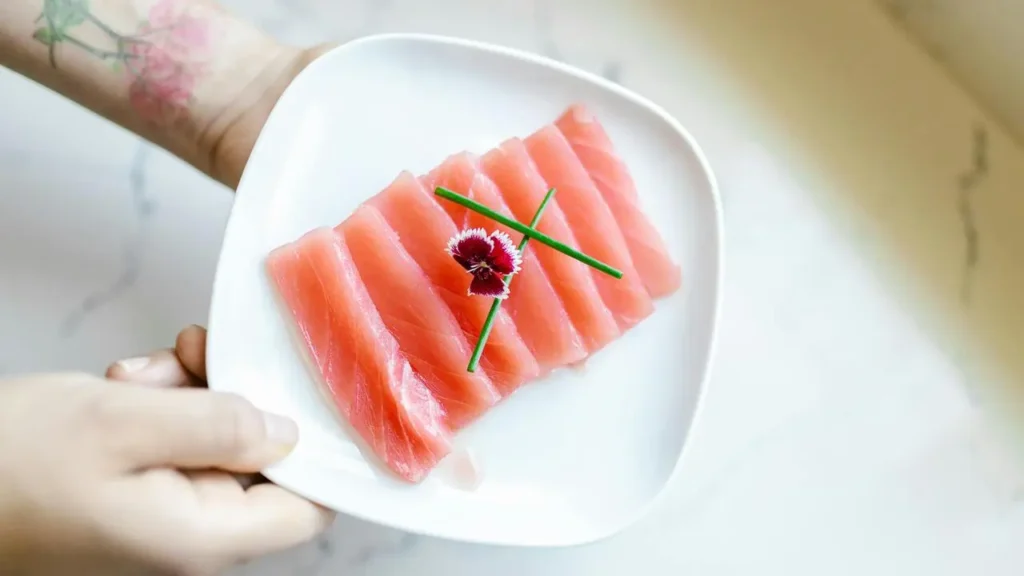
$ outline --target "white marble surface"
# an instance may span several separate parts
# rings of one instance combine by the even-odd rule
[[[1024,3],[1017,0],[879,0],[892,17],[902,26],[938,61],[959,81],[1002,120],[1020,143],[1024,143],[1024,58],[1020,57],[1024,49],[1024,36],[1020,32],[1024,17]]]
[[[412,536],[342,518],[327,537],[303,548],[239,568],[238,575],[292,574],[609,575],[632,571],[646,575],[1017,575],[1024,567],[1024,468],[1018,467],[1024,418],[1024,264],[1024,152],[917,46],[910,43],[876,4],[806,0],[294,0],[234,0],[231,4],[283,38],[306,42],[391,30],[451,33],[533,49],[605,73],[667,106],[701,141],[721,182],[727,221],[727,271],[720,346],[709,393],[683,469],[662,506],[629,530],[605,542],[579,549],[538,551],[470,546]],[[100,369],[111,359],[166,345],[183,324],[203,321],[230,194],[164,154],[8,72],[0,71],[0,318],[0,366],[6,372],[62,368]]]

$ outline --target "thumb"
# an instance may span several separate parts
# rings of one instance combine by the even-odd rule
[[[282,416],[261,411],[240,396],[199,389],[159,389],[134,387],[119,388],[109,394],[111,399],[103,414],[108,443],[113,446],[123,465],[133,469],[163,466],[182,468],[213,468],[237,472],[256,472],[274,463],[289,453],[298,440],[298,429],[293,421]]]
[[[121,360],[108,366],[105,377],[112,382],[128,382],[147,386],[172,388],[176,387],[199,386],[199,380],[187,371],[173,350],[159,350],[147,356]]]

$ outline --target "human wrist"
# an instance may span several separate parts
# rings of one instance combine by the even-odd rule
[[[140,123],[137,133],[171,152],[197,169],[233,188],[241,171],[226,157],[240,131],[252,129],[244,124],[253,122],[253,113],[260,108],[267,92],[272,91],[281,73],[302,52],[297,48],[284,45],[247,23],[208,3],[180,0],[181,5],[189,2],[191,15],[197,28],[195,41],[175,59],[178,77],[168,76],[165,88],[157,81],[151,103],[144,98],[131,104]],[[168,106],[166,100],[175,98],[182,107]],[[266,115],[254,130],[253,142]]]
[[[270,109],[257,118],[247,109],[271,106],[290,79],[286,71],[306,51],[284,46],[248,23],[236,18],[212,0],[110,0],[104,3],[73,0],[13,0],[0,3],[0,63],[84,106],[165,149],[230,186],[237,180],[239,152],[224,154],[224,148],[244,148],[252,142],[238,143],[234,135],[244,131],[253,141]],[[222,166],[221,156],[231,156],[234,165]],[[237,123],[243,121],[256,124],[240,130]]]
[[[204,122],[204,129],[196,134],[197,138],[192,143],[192,157],[184,158],[195,167],[219,182],[234,189],[237,185],[256,140],[275,104],[296,75],[315,57],[314,51],[275,43],[264,46],[258,54],[239,55],[240,59],[246,59],[251,67],[245,74],[234,74],[235,85],[224,82],[224,94],[230,94],[219,107],[197,110],[197,120]]]

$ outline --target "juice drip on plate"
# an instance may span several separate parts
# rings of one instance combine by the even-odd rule
[[[446,480],[455,488],[465,491],[475,491],[483,481],[483,474],[479,464],[470,449],[460,449],[449,455],[446,459]]]
[[[574,363],[568,365],[569,369],[578,374],[585,374],[587,367],[587,358]]]

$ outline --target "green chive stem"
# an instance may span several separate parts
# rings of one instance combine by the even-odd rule
[[[592,257],[582,253],[550,237],[529,226],[507,217],[469,198],[442,187],[438,187],[434,190],[436,195],[456,203],[487,217],[545,245],[588,265],[617,279],[621,279],[623,275],[621,271]]]
[[[484,348],[492,329],[495,318],[502,305],[503,299],[494,298],[489,312],[482,327],[479,337],[472,354],[467,368],[468,372],[475,372]],[[551,188],[547,193],[534,215],[530,224],[530,228],[536,228],[550,200],[555,193],[555,189]],[[521,256],[531,237],[525,234],[518,247]],[[503,279],[507,286],[511,281],[514,275],[509,275]]]

